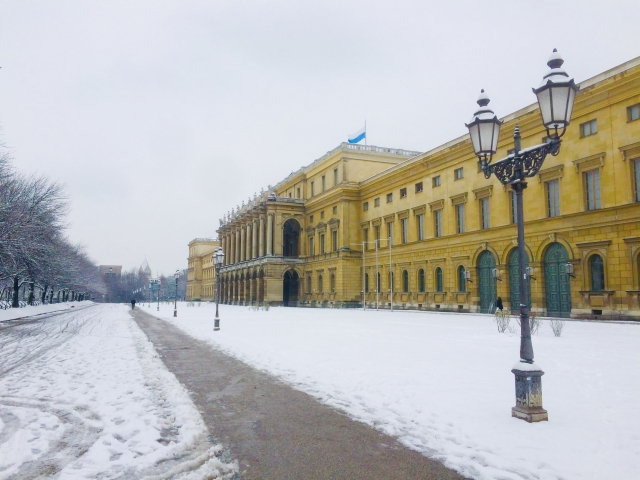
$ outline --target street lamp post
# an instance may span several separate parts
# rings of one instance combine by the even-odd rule
[[[516,406],[512,408],[512,416],[531,422],[548,420],[548,413],[542,406],[541,376],[545,373],[534,363],[529,317],[529,305],[527,287],[527,255],[525,249],[523,207],[523,191],[527,187],[526,178],[535,176],[540,169],[547,155],[557,156],[560,152],[561,138],[569,125],[576,93],[578,88],[573,79],[561,68],[564,61],[555,48],[547,64],[550,69],[544,77],[541,85],[533,90],[537,97],[543,122],[547,132],[546,142],[523,150],[521,146],[520,128],[516,125],[514,133],[514,151],[503,159],[491,164],[492,158],[496,151],[500,129],[502,123],[488,106],[490,100],[483,89],[477,102],[480,108],[476,111],[468,127],[474,150],[479,160],[482,171],[488,180],[493,173],[503,185],[510,185],[516,196],[519,266],[518,264],[521,332],[520,361],[511,369],[515,376],[516,390]]]
[[[174,273],[175,279],[175,283],[174,302],[174,317],[177,317],[177,292],[179,276],[179,270],[176,270],[175,275]]]
[[[220,331],[219,305],[220,285],[219,272],[220,268],[223,264],[225,255],[222,248],[217,248],[212,257],[212,260],[214,264],[216,275],[216,311],[214,321],[214,331]]]

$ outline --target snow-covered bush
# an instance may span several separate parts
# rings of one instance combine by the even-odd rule
[[[510,318],[509,315],[503,312],[498,310],[495,315],[495,319],[499,333],[504,333],[505,331],[508,327],[510,322]]]
[[[551,319],[550,321],[550,325],[554,334],[554,336],[559,337],[560,337],[564,326],[565,321],[558,319]]]

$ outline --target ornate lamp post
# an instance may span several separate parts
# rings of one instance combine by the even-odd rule
[[[502,123],[488,106],[490,99],[482,90],[477,102],[480,107],[467,125],[474,149],[485,177],[489,179],[493,173],[502,184],[509,185],[516,194],[519,266],[520,319],[521,329],[520,362],[513,367],[516,385],[516,406],[512,408],[512,416],[531,422],[548,420],[547,411],[542,408],[541,377],[544,373],[534,362],[530,328],[528,292],[526,286],[527,276],[522,193],[527,186],[526,178],[536,176],[548,154],[555,156],[560,153],[561,138],[570,122],[573,105],[578,88],[573,79],[561,68],[564,61],[555,48],[547,63],[550,69],[544,77],[541,85],[533,90],[537,97],[543,122],[547,131],[547,142],[522,150],[520,132],[518,125],[514,129],[514,151],[503,159],[492,164],[492,158],[496,151],[499,134]]]
[[[220,330],[219,305],[219,295],[220,285],[219,272],[220,268],[223,264],[225,255],[222,248],[217,248],[212,257],[213,262],[215,267],[216,277],[216,312],[214,322],[214,331]]]
[[[174,275],[175,279],[175,283],[174,302],[174,317],[177,317],[177,292],[179,276],[179,270],[176,270],[176,271]]]

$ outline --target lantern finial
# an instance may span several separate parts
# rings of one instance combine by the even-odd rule
[[[563,65],[564,61],[562,57],[557,51],[558,50],[554,48],[552,53],[548,60],[547,65],[552,69],[559,68]]]
[[[481,89],[481,93],[478,98],[477,102],[480,107],[484,107],[488,105],[490,102],[490,100],[484,89]]]

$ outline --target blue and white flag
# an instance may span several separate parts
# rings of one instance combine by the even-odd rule
[[[366,138],[366,123],[365,126],[353,134],[348,137],[348,142],[352,144],[355,144],[361,141]]]

